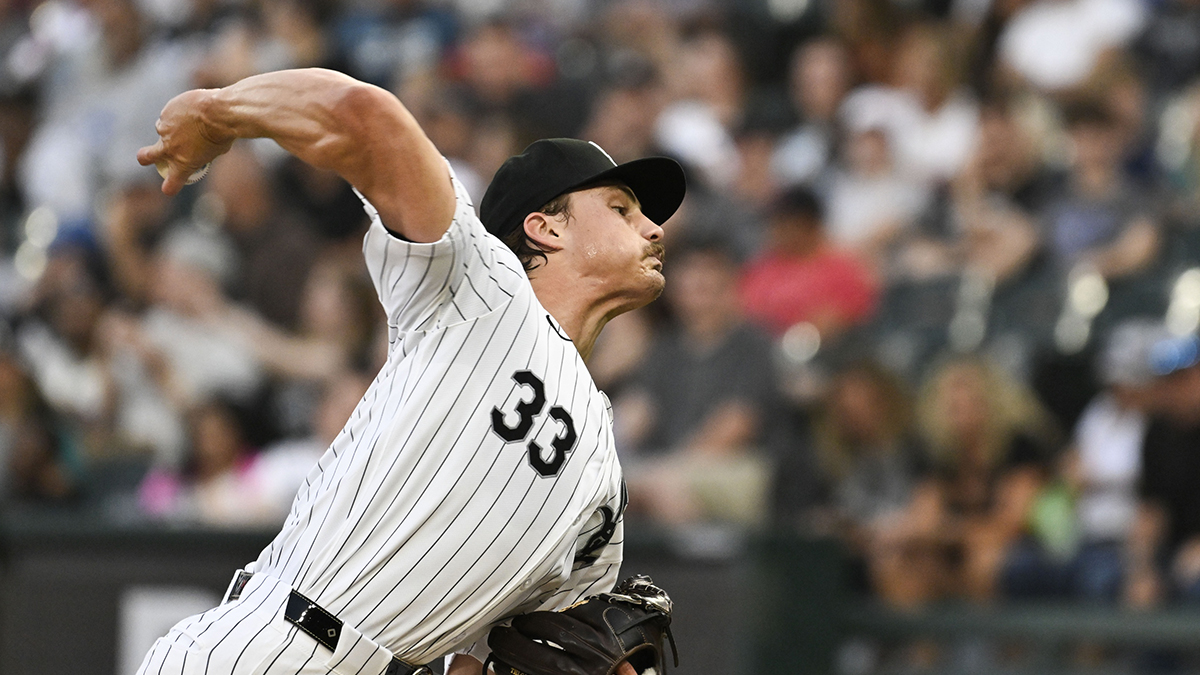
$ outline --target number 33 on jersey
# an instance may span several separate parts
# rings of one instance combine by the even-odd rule
[[[528,370],[520,370],[512,376],[513,381],[526,386],[532,390],[533,396],[530,400],[519,403],[515,409],[519,416],[519,421],[515,427],[509,427],[505,422],[505,414],[498,408],[492,408],[492,429],[507,442],[525,441],[532,429],[536,416],[540,415],[546,403],[544,382]],[[549,458],[543,455],[543,448],[534,440],[528,441],[528,462],[541,476],[550,477],[558,474],[568,454],[576,445],[577,435],[571,415],[560,406],[556,405],[549,409],[549,417],[562,424],[562,433],[551,441]]]

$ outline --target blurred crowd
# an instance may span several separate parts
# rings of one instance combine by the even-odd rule
[[[359,254],[367,217],[349,186],[261,141],[241,143],[176,200],[163,197],[155,170],[137,166],[135,150],[154,141],[154,119],[169,97],[190,87],[221,87],[256,73],[291,67],[331,67],[392,90],[409,108],[477,200],[501,161],[540,137],[573,136],[598,142],[619,162],[657,153],[678,158],[689,171],[689,198],[667,226],[668,286],[663,300],[610,323],[588,366],[614,403],[617,440],[631,495],[629,517],[680,528],[713,523],[825,533],[845,540],[859,586],[900,607],[951,598],[1050,597],[1149,605],[1200,598],[1200,221],[1200,1],[1187,0],[0,0],[0,498],[6,510],[76,510],[114,520],[267,527],[283,521],[295,492],[361,397],[386,354],[386,326]]]

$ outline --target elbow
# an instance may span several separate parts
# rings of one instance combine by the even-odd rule
[[[382,152],[392,156],[403,155],[413,147],[422,133],[414,119],[395,96],[382,88],[356,81],[350,81],[339,87],[331,98],[328,123],[329,128],[323,150],[325,168],[335,169],[348,179],[356,178],[362,181],[368,179],[370,172],[364,170],[374,164],[373,156]],[[361,189],[368,185],[355,183]]]
[[[342,86],[335,96],[331,110],[334,126],[357,143],[366,143],[402,140],[417,130],[416,122],[395,96],[382,88],[356,81],[351,81]],[[359,145],[360,150],[365,146]]]
[[[343,83],[339,90],[334,92],[332,110],[334,117],[341,123],[349,127],[353,127],[382,114],[391,107],[398,105],[398,100],[389,92],[373,85],[354,80],[350,80]]]

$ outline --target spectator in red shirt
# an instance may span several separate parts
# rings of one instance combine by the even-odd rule
[[[745,315],[778,336],[797,323],[806,322],[813,324],[825,340],[835,337],[845,329],[868,319],[875,309],[879,292],[876,283],[868,268],[850,253],[838,250],[829,242],[824,230],[822,206],[815,195],[807,188],[795,187],[783,194],[771,209],[765,250],[746,267],[740,280],[740,295]]]

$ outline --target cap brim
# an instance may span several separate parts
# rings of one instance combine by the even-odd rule
[[[677,161],[666,157],[649,157],[627,162],[600,173],[566,191],[570,192],[594,184],[609,181],[618,181],[629,187],[638,199],[642,212],[653,222],[662,225],[677,211],[686,193],[686,181],[683,168]]]

